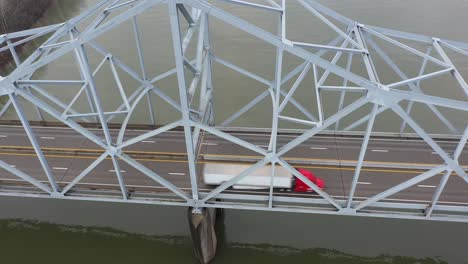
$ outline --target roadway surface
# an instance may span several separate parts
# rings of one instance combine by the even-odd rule
[[[356,192],[356,199],[362,200],[379,193],[443,163],[442,159],[422,140],[398,140],[390,138],[372,138],[368,147],[365,166],[362,170]],[[347,198],[354,172],[354,165],[359,155],[362,138],[341,136],[318,136],[310,139],[286,154],[285,159],[295,164],[311,170],[326,181],[326,192],[336,198]],[[62,186],[71,181],[103,152],[97,145],[70,129],[65,128],[33,127],[58,183]],[[190,194],[190,184],[185,153],[185,141],[181,132],[174,131],[164,133],[128,147],[123,151],[145,166],[184,190]],[[35,178],[45,181],[46,177],[22,127],[8,126],[0,126],[0,159]],[[198,163],[198,175],[201,175],[204,164],[212,162],[254,162],[260,158],[258,154],[220,138],[205,134],[200,153],[202,158]],[[442,175],[437,175],[388,198],[383,201],[427,203],[430,201]],[[81,187],[97,189],[119,189],[111,159],[106,159],[80,182]],[[440,199],[440,204],[468,206],[467,183],[457,176],[452,174]],[[131,190],[161,191],[161,186],[134,168],[120,160],[121,171],[126,185]],[[235,136],[266,149],[268,144],[268,139],[264,134],[238,133]],[[17,177],[1,169],[0,180],[0,187],[21,184]],[[440,140],[439,144],[448,154],[453,152],[458,142],[454,140]],[[466,146],[460,159],[460,163],[467,171],[468,159],[468,150]],[[286,144],[298,136],[284,135],[279,137],[279,146]],[[148,131],[132,130],[127,132],[125,139],[134,137]],[[199,179],[199,189],[206,190],[212,188],[204,185],[202,179]],[[101,136],[100,129],[91,129],[96,135]],[[115,140],[118,131],[112,129],[112,135]]]

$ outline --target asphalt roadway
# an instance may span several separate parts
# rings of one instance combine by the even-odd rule
[[[362,170],[356,192],[356,198],[362,200],[377,194],[443,163],[442,159],[422,140],[412,139],[372,138],[368,147],[365,166]],[[320,136],[311,138],[286,154],[284,158],[298,166],[309,169],[325,180],[327,193],[336,198],[347,198],[354,173],[354,166],[359,154],[363,138],[351,136]],[[103,152],[97,145],[70,129],[65,128],[33,127],[57,181],[62,186],[71,181]],[[183,133],[173,130],[127,147],[124,151],[145,166],[189,193],[190,185]],[[26,135],[22,127],[12,126],[0,126],[0,159],[22,171],[42,181],[47,179]],[[201,158],[197,166],[199,176],[205,163],[226,162],[252,163],[260,158],[258,154],[218,137],[204,134],[201,152]],[[111,159],[106,159],[83,179],[78,186],[95,189],[120,189]],[[425,203],[430,201],[442,176],[440,174],[385,199],[385,201]],[[161,191],[163,187],[123,161],[119,161],[120,169],[127,187],[131,190]],[[453,173],[440,199],[440,204],[468,206],[467,182]],[[264,134],[238,133],[234,135],[263,148],[267,147],[268,139]],[[0,179],[0,187],[22,184],[16,176],[10,175],[8,171],[1,170]],[[450,155],[459,143],[455,140],[439,140],[438,144]],[[466,146],[460,159],[460,163],[466,171],[468,167],[468,150]],[[292,135],[279,136],[279,146],[286,144],[298,136]],[[128,139],[147,132],[143,130],[130,130],[124,138]],[[204,185],[201,176],[198,180],[200,190],[214,188]],[[90,129],[97,135],[102,135],[99,129]],[[117,130],[112,130],[113,139],[117,137]]]

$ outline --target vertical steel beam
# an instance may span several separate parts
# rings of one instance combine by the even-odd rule
[[[111,155],[112,161],[118,181],[122,194],[124,200],[127,200],[128,198],[128,192],[125,186],[124,180],[123,179],[122,172],[120,169],[120,167],[117,159],[115,155]]]
[[[346,90],[344,90],[340,92],[340,96],[338,108],[338,111],[341,111],[343,108],[346,94]],[[349,53],[348,55],[346,69],[347,71],[351,71],[352,64],[353,60],[353,53]],[[335,124],[335,131],[337,131],[339,129],[341,120],[338,120]],[[348,83],[348,81],[347,79],[343,79],[343,87],[346,87]]]
[[[89,107],[90,107],[91,112],[95,113],[96,111],[90,92],[89,81],[88,83],[84,85],[84,88]],[[86,78],[83,72],[83,69],[81,69],[81,66],[84,62],[81,60],[83,59],[78,49],[74,49],[75,57],[80,67],[80,74],[82,79]],[[77,32],[77,30],[73,30],[73,27],[69,32],[70,40],[74,40],[76,36]],[[97,117],[95,117],[95,122],[98,122]]]
[[[107,123],[98,93],[94,78],[90,69],[88,60],[86,52],[84,45],[80,45],[77,49],[78,54],[80,59],[79,60],[80,68],[82,73],[88,84],[89,89],[97,111],[97,115],[101,124],[107,146],[110,146],[112,143],[112,139],[108,127]]]
[[[350,209],[354,198],[356,188],[360,175],[368,145],[371,135],[378,108],[378,104],[374,104],[372,109],[371,112],[367,127],[361,148],[358,160],[358,162],[355,169],[353,179],[349,193],[348,198],[346,209]]]
[[[418,75],[419,76],[423,75],[425,71],[427,64],[428,61],[427,58],[424,58],[419,72]],[[408,104],[406,111],[409,115],[410,114],[414,105],[414,101],[410,101]],[[400,133],[402,133],[405,131],[406,125],[407,125],[405,120],[403,120],[400,129]],[[432,50],[432,46],[430,47],[428,47],[426,53],[429,57],[430,55]],[[371,40],[370,40],[371,45],[375,48],[377,45]],[[420,83],[422,82],[417,82],[416,87],[420,88]],[[400,77],[404,78],[402,79],[406,79],[409,78],[404,75]],[[410,87],[411,87],[415,84],[411,84]],[[454,129],[454,128],[452,125],[451,127]],[[449,129],[451,129],[450,126],[449,127]],[[386,55],[385,53],[382,54]],[[451,125],[450,123],[448,124]]]
[[[112,73],[116,82],[118,90],[124,104],[125,104],[127,112],[128,111],[130,110],[130,105],[126,94],[119,76],[116,68],[114,64],[113,59],[114,58],[110,57],[108,58],[111,70]]]
[[[322,126],[323,120],[324,120],[324,116],[322,102],[320,90],[318,80],[317,82],[318,78],[317,68],[315,64],[313,66],[314,84],[314,88],[316,97],[317,107],[319,117],[318,126]]]
[[[207,13],[201,11],[200,20],[200,24],[199,29],[201,35],[201,31],[204,31],[203,35],[203,48],[207,54],[203,63],[202,78],[200,90],[200,95],[199,102],[200,106],[199,110],[203,113],[207,111],[206,109],[211,101],[212,95],[212,82],[211,78],[212,70],[211,42],[211,40],[209,25],[209,17]]]
[[[272,107],[273,105],[272,122],[272,129],[268,151],[272,155],[276,156],[277,150],[277,140],[279,124],[280,107],[281,93],[281,83],[282,77],[283,59],[284,51],[282,47],[277,47],[276,52],[275,75],[275,84],[273,87],[275,92],[273,98]],[[283,12],[280,13],[278,17],[277,34],[281,39],[285,40],[285,11],[285,1],[283,0],[282,3],[282,8]],[[269,200],[268,204],[269,208],[273,208],[273,187],[274,179],[276,175],[276,161],[275,159],[271,161],[271,166],[272,166],[270,178],[269,196]]]
[[[370,80],[375,83],[380,83],[380,81],[376,70],[370,55],[367,51],[367,53],[363,53],[363,58],[366,69]],[[354,30],[354,37],[355,35],[357,41],[361,46],[367,50],[367,47],[361,30],[361,26],[355,25]]]
[[[213,92],[212,71],[211,41],[209,23],[209,17],[207,13],[198,9],[194,9],[194,13],[197,13],[199,17],[199,32],[197,50],[197,60],[196,64],[201,73],[201,80],[199,98],[199,102],[200,122],[207,125],[214,125]],[[204,134],[199,127],[194,127],[194,144],[196,144],[196,158],[197,160],[201,149],[203,136]]]
[[[184,62],[184,57],[182,51],[180,27],[180,23],[176,3],[175,1],[168,2],[169,8],[170,23],[173,43],[173,47],[177,72],[178,87],[181,105],[182,119],[184,131],[189,168],[192,197],[194,201],[198,201],[199,197],[198,190],[198,186],[195,157],[190,120],[190,116],[187,95],[187,88],[185,79]]]
[[[135,15],[132,19],[132,24],[136,42],[137,51],[140,67],[142,79],[147,80],[147,75],[145,67],[145,62],[144,58],[142,45],[141,41],[141,37],[139,27],[137,22],[137,18]]]
[[[140,66],[141,74],[142,78],[146,81],[148,80],[145,66],[145,62],[144,58],[143,49],[141,41],[141,35],[136,16],[135,15],[132,19],[132,24],[136,42],[137,50]],[[156,123],[155,118],[156,120],[155,115],[150,94],[151,93],[147,93],[146,97],[148,106],[149,114],[151,120],[151,124],[155,125]]]

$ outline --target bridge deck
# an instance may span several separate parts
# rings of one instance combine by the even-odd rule
[[[373,138],[369,144],[365,166],[362,171],[356,194],[358,200],[363,200],[384,191],[444,162],[424,141],[412,139]],[[326,192],[336,199],[347,199],[354,171],[354,165],[359,154],[362,138],[356,137],[345,137],[321,136],[312,138],[288,153],[285,157],[290,163],[309,169],[326,180]],[[93,143],[76,134],[73,130],[64,128],[34,127],[36,134],[52,168],[59,185],[64,186],[70,182],[103,152]],[[190,184],[183,136],[181,132],[173,131],[151,138],[127,148],[125,152],[147,167],[190,194]],[[0,159],[45,182],[47,179],[22,128],[11,126],[3,126],[0,135]],[[200,176],[203,164],[215,162],[227,162],[252,163],[260,159],[255,153],[211,135],[204,135],[198,163],[198,171]],[[76,186],[81,190],[120,190],[112,163],[109,158],[104,161]],[[390,202],[429,203],[442,176],[438,175],[383,200]],[[163,187],[122,161],[121,170],[127,187],[131,190],[148,194],[166,192]],[[449,181],[439,203],[443,205],[468,206],[468,195],[464,190],[464,182],[459,176],[452,176]],[[235,136],[265,148],[269,139],[263,134],[239,133]],[[5,189],[22,186],[22,182],[15,176],[10,176],[6,173],[0,176],[0,186]],[[437,142],[450,154],[458,143],[452,140],[441,140]],[[319,197],[315,194],[307,194],[281,193],[284,197]],[[468,168],[468,150],[465,149],[460,160],[463,167]],[[199,176],[199,186],[201,192],[207,192],[214,187],[205,185]],[[239,193],[260,195],[266,193],[255,191],[239,191],[229,190],[228,193]],[[292,140],[293,136],[284,135],[279,138],[279,144],[284,144]],[[130,130],[126,136],[130,138],[145,132],[141,130]],[[112,130],[113,137],[117,135],[117,130]],[[99,129],[95,131],[99,136]]]

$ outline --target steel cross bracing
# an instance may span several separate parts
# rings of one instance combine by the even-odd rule
[[[468,56],[468,44],[362,24],[343,16],[313,0],[282,1],[270,0],[253,2],[232,0],[103,0],[89,10],[64,23],[7,34],[0,35],[0,52],[11,54],[17,67],[0,79],[0,95],[5,99],[0,114],[15,112],[22,125],[46,176],[46,180],[40,180],[0,160],[0,167],[34,187],[29,189],[2,189],[0,195],[100,201],[189,206],[196,208],[210,207],[295,212],[468,222],[468,206],[438,204],[450,177],[460,177],[468,184],[468,174],[458,162],[468,140],[468,118],[456,126],[447,116],[447,108],[465,117],[468,110],[468,85],[454,62],[454,53],[457,59]],[[411,129],[441,157],[443,163],[367,199],[356,198],[356,191],[375,124],[381,114],[390,111],[401,119],[400,133]],[[310,138],[328,129],[346,131],[358,129],[364,125],[365,129],[361,148],[347,197],[333,197],[300,174],[284,157],[289,152]],[[61,122],[105,151],[65,185],[59,183],[22,106],[26,104],[32,105],[39,120],[49,119]],[[201,165],[197,162],[203,135],[209,133],[263,156],[255,164],[231,180],[211,190],[199,189]],[[128,147],[177,128],[183,128],[187,156],[189,188],[182,188],[126,153]],[[275,48],[274,76],[264,77],[223,58],[212,45],[214,23],[224,23]],[[318,196],[293,197],[274,192],[273,187],[266,193],[248,194],[227,192],[229,188],[255,170],[268,164],[282,166],[309,185]],[[265,90],[227,118],[218,122],[215,117],[213,69],[220,65],[260,84]],[[141,30],[137,17],[156,8],[167,11],[175,67],[162,74],[150,76],[143,36],[154,33]],[[269,145],[264,148],[248,142],[223,130],[267,98],[271,96],[272,117]],[[288,4],[300,5],[336,35],[328,44],[288,39]],[[122,26],[126,21],[132,25],[139,65],[134,69],[97,42],[99,36]],[[413,108],[419,105],[425,106],[433,121],[458,137],[459,144],[453,153],[446,153],[415,118]],[[119,193],[78,189],[80,182],[106,159],[112,160]],[[395,202],[387,198],[439,174],[444,174],[429,203]],[[37,71],[68,54],[72,54],[80,76],[77,80],[49,80],[37,78]],[[161,186],[162,191],[129,195],[126,175],[120,172],[123,165],[131,167]],[[110,68],[116,91],[122,100],[116,109],[105,109],[96,76],[106,64]],[[236,6],[270,14],[278,24],[274,32],[269,32],[232,14],[227,7]],[[126,137],[127,129],[135,110],[146,101],[150,123],[160,127],[132,138]],[[454,79],[454,85],[443,89],[460,89],[462,96],[454,98],[425,94],[424,84],[442,75]],[[422,65],[416,77],[404,71],[385,50],[389,45],[419,59]],[[165,102],[181,115],[178,119],[165,124],[158,123],[155,97]],[[306,128],[300,136],[283,145],[277,141],[282,123]],[[387,65],[400,80],[384,84],[383,75],[376,65],[376,58]],[[178,93],[178,99],[173,99],[157,83],[172,77],[177,79],[172,86]],[[301,85],[306,85],[314,100],[305,105],[294,97]],[[65,101],[48,88],[57,85],[76,94],[71,100]],[[337,110],[331,114],[324,109],[332,103],[324,99],[325,93],[336,93],[339,99],[332,107]],[[121,74],[127,74],[139,84],[129,94],[127,85],[122,81]],[[302,62],[293,71],[286,71],[284,66],[291,55]],[[342,120],[363,109],[369,112],[343,127]],[[39,46],[30,54],[19,53],[19,47],[32,42]],[[122,126],[114,139],[108,124],[114,120]],[[99,136],[82,123],[98,123],[101,128]],[[89,110],[84,111],[75,104],[84,95]],[[300,112],[304,117],[292,117],[285,109],[289,106]],[[100,63],[93,66],[90,59],[100,55]],[[339,78],[341,85],[327,83],[331,78]],[[307,83],[307,76],[313,76],[314,83]],[[188,52],[194,42],[194,52]],[[345,101],[352,94],[352,102]],[[356,72],[365,69],[365,75]]]

